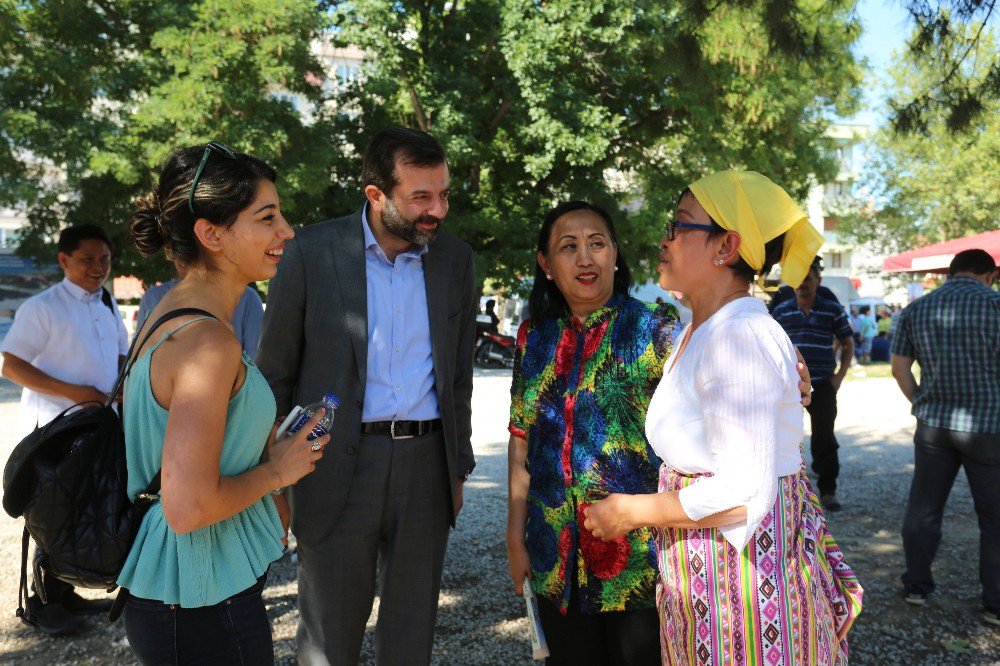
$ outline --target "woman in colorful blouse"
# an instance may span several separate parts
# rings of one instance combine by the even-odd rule
[[[610,543],[640,526],[657,526],[663,661],[667,664],[839,664],[847,662],[847,632],[861,608],[862,589],[829,532],[819,502],[806,477],[801,456],[802,415],[795,375],[795,350],[781,327],[769,316],[763,302],[749,295],[750,283],[780,259],[783,279],[794,287],[801,283],[823,239],[785,191],[757,172],[722,172],[702,178],[684,192],[661,245],[660,286],[684,292],[691,304],[693,317],[679,339],[647,412],[646,432],[654,449],[664,460],[658,494],[614,494],[586,510],[585,527]]]
[[[656,569],[652,530],[642,527],[605,544],[581,528],[584,509],[612,493],[655,493],[660,462],[648,445],[643,429],[646,408],[661,375],[679,319],[673,305],[649,305],[628,296],[631,275],[618,247],[612,220],[604,210],[584,201],[561,203],[546,216],[539,234],[537,275],[529,304],[532,318],[521,325],[517,340],[510,420],[508,550],[511,577],[519,594],[527,577],[539,598],[540,618],[554,664],[659,664],[658,619],[655,607]]]

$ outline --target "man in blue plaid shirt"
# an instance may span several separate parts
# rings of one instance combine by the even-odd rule
[[[989,288],[998,274],[994,259],[984,250],[967,250],[956,255],[950,266],[948,280],[939,288],[915,301],[899,315],[899,323],[892,342],[892,371],[918,422],[915,435],[914,473],[902,532],[907,569],[902,578],[906,602],[922,606],[934,588],[931,567],[940,541],[943,510],[960,465],[965,470],[980,525],[980,573],[986,622],[1000,626],[1000,293]],[[921,379],[918,385],[912,371],[914,360],[921,365]]]

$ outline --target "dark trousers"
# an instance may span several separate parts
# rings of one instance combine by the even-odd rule
[[[362,435],[348,500],[329,535],[320,543],[308,543],[300,539],[297,543],[300,621],[297,634],[299,663],[305,666],[354,666],[359,663],[362,643],[376,592],[380,601],[374,637],[375,662],[381,666],[413,666],[430,663],[442,573],[453,508],[442,432],[436,431],[423,436],[395,440],[379,435]]]
[[[834,427],[837,414],[837,401],[836,392],[828,379],[812,381],[813,394],[811,402],[807,409],[810,416],[812,429],[811,441],[812,469],[817,474],[817,486],[820,496],[835,494],[840,467],[838,452],[839,445],[834,434]]]
[[[980,532],[980,555],[979,568],[983,603],[986,608],[996,612],[1000,611],[1000,434],[982,434],[962,432],[932,427],[918,422],[915,438],[914,472],[902,532],[907,570],[903,578],[907,590],[927,594],[934,590],[931,568],[940,541],[943,511],[959,467],[964,467],[977,515]]]
[[[546,599],[538,598],[539,617],[551,656],[545,662],[549,666],[658,666],[661,662],[659,635],[659,615],[655,608],[618,612],[610,612],[587,615],[580,613],[574,598],[570,604],[566,615],[562,615],[556,605]]]
[[[275,662],[271,630],[261,595],[266,579],[266,574],[249,588],[213,606],[190,608],[132,596],[128,599],[124,611],[126,634],[134,654],[139,662],[145,666],[161,666],[177,664],[250,665],[270,666]]]

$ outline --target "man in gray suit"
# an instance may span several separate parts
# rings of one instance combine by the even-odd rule
[[[475,464],[471,443],[472,365],[476,312],[473,255],[470,246],[440,229],[448,210],[448,168],[442,144],[425,132],[393,127],[377,134],[366,147],[363,166],[364,206],[353,215],[301,228],[285,248],[278,275],[271,281],[257,364],[273,389],[279,413],[317,401],[330,390],[342,398],[325,452],[315,471],[290,489],[291,528],[297,538],[300,621],[297,636],[300,664],[356,664],[376,589],[381,598],[374,648],[378,664],[427,664],[430,659],[447,534],[462,506],[462,486]],[[288,506],[279,498],[279,510],[287,515]]]

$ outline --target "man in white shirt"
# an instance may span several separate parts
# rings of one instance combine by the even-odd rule
[[[36,427],[46,424],[63,411],[82,401],[106,401],[128,348],[128,335],[115,302],[103,287],[110,274],[111,242],[104,230],[94,225],[82,225],[63,229],[58,240],[58,262],[66,277],[62,281],[28,300],[17,309],[14,322],[0,347],[3,358],[1,375],[23,387],[20,415],[20,432],[23,437]],[[49,604],[42,605],[35,594],[28,599],[39,620],[39,630],[52,635],[73,634],[83,626],[80,619],[70,614],[105,611],[111,604],[85,600],[74,592],[72,586],[50,577],[44,582]]]

